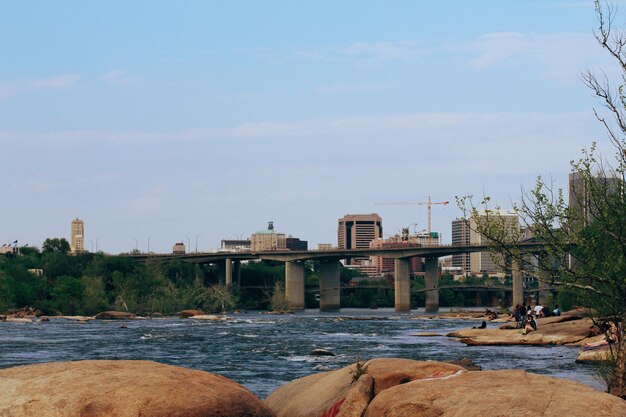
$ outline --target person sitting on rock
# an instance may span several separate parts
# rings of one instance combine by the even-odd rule
[[[561,314],[561,312],[558,303],[552,313],[556,316],[560,316]]]
[[[537,331],[537,325],[536,321],[532,315],[528,315],[524,329],[522,330],[522,334],[527,334],[533,331]]]
[[[517,326],[519,328],[523,328],[525,325],[526,319],[526,315],[527,311],[525,306],[523,305],[519,305],[519,318]]]
[[[600,328],[606,328],[605,334],[605,338],[601,340],[594,342],[590,343],[586,343],[582,349],[586,351],[589,350],[593,350],[617,342],[618,338],[618,328],[613,321],[609,323],[611,324],[603,323]]]
[[[483,320],[480,326],[473,326],[472,329],[485,329],[487,327],[486,323],[487,322]]]

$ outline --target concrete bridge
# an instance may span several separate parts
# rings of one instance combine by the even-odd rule
[[[342,249],[301,251],[233,252],[197,253],[179,255],[167,254],[150,254],[130,255],[136,259],[157,259],[166,261],[175,259],[200,264],[218,264],[220,279],[228,287],[232,286],[233,275],[238,276],[240,262],[244,260],[265,260],[285,262],[285,291],[290,310],[304,310],[304,260],[319,260],[320,311],[335,311],[340,309],[340,260],[358,257],[380,256],[394,259],[395,265],[395,308],[397,312],[410,312],[410,258],[415,257],[423,257],[425,262],[425,312],[436,312],[439,308],[439,287],[438,258],[455,254],[490,251],[491,247],[484,245],[443,245],[441,246],[406,246],[398,248],[355,249],[347,250]],[[524,292],[521,268],[517,265],[512,266],[512,280],[513,304],[524,303]],[[527,252],[540,253],[543,247],[541,243],[521,243],[517,246]]]

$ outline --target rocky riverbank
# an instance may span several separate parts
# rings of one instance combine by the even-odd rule
[[[557,345],[576,346],[582,348],[575,362],[595,362],[607,360],[608,356],[608,347],[601,347],[597,349],[587,351],[582,349],[586,344],[604,340],[604,334],[598,326],[580,310],[572,310],[560,316],[537,319],[537,330],[526,334],[516,327],[514,322],[510,321],[498,328],[476,329],[466,329],[450,332],[446,336],[455,338],[469,346],[477,346],[544,345]],[[502,322],[501,318],[496,322]]]
[[[219,416],[224,417],[409,417],[427,416],[450,417],[459,415],[489,417],[516,415],[529,415],[581,417],[626,416],[626,401],[575,382],[518,371],[469,371],[463,367],[448,363],[385,358],[359,363],[340,369],[299,378],[280,387],[263,402],[239,384],[215,374],[146,361],[94,361],[58,362],[21,366],[0,370],[0,414],[14,417],[42,415],[53,417],[105,416],[146,417],[176,416],[181,417]]]
[[[92,316],[71,316],[58,314],[49,316],[43,315],[40,311],[28,308],[19,310],[7,312],[6,314],[0,314],[0,321],[16,323],[31,323],[48,321],[51,319],[60,319],[71,320],[79,322],[85,322],[93,320],[144,320],[152,318],[161,318],[161,315],[147,317],[124,311],[104,311]],[[206,314],[201,310],[184,310],[171,317],[178,317],[182,319],[186,319],[223,321],[228,319],[225,315]]]

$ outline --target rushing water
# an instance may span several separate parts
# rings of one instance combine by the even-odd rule
[[[357,310],[345,309],[336,314],[323,314],[313,311],[292,315],[240,314],[230,316],[228,321],[217,322],[174,319],[175,318],[123,321],[127,328],[121,328],[121,321],[92,321],[84,323],[60,319],[34,324],[0,323],[0,368],[39,362],[93,359],[141,359],[215,372],[239,382],[263,398],[285,382],[319,371],[337,369],[355,361],[355,358],[396,357],[420,360],[456,360],[467,357],[484,369],[520,369],[537,373],[576,380],[601,389],[600,383],[594,377],[594,366],[574,364],[578,349],[574,347],[542,347],[526,346],[468,347],[450,337],[416,337],[411,335],[420,332],[434,332],[444,335],[448,332],[478,324],[480,320],[439,319],[429,320],[416,315],[397,315],[391,310]],[[307,355],[315,348],[324,348],[335,353],[336,357],[314,357]]]

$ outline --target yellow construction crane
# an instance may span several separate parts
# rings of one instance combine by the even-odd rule
[[[430,247],[432,242],[431,233],[431,213],[432,205],[448,205],[449,203],[448,201],[440,202],[432,202],[429,194],[428,201],[424,202],[416,201],[396,202],[388,203],[377,203],[377,205],[417,205],[421,206],[426,204],[428,208],[428,227],[427,231],[428,235],[428,244]]]

